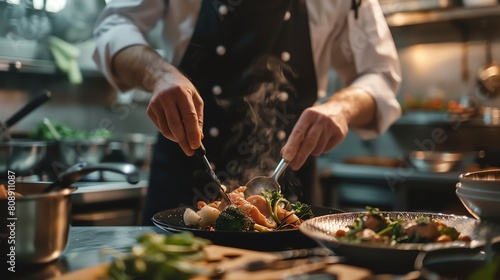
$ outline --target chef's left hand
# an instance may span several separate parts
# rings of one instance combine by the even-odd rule
[[[348,132],[348,127],[362,127],[368,125],[376,125],[376,104],[374,99],[371,94],[359,88],[352,87],[348,87],[334,94],[323,104],[308,108],[303,112],[298,120],[281,152],[283,158],[293,170],[298,170],[305,162],[310,155],[317,156],[328,152],[344,140]]]
[[[348,130],[347,118],[339,108],[334,104],[327,103],[306,109],[301,115],[298,121],[294,127],[288,139],[281,152],[283,158],[293,170],[299,169],[310,155],[318,156],[329,151],[338,144],[343,141],[347,134]]]

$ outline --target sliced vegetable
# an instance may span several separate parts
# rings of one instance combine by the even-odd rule
[[[137,244],[131,249],[130,253],[119,257],[112,262],[107,272],[108,279],[116,280],[135,279],[139,280],[154,279],[189,279],[196,275],[207,275],[211,272],[202,266],[198,266],[195,262],[202,260],[205,256],[203,248],[212,242],[195,236],[189,232],[183,232],[171,236],[155,233],[148,233],[137,238]]]

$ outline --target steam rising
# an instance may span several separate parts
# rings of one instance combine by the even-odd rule
[[[250,82],[249,93],[243,99],[246,114],[242,122],[238,122],[232,129],[233,136],[228,145],[235,147],[238,154],[231,157],[237,158],[238,164],[235,177],[232,182],[225,182],[231,189],[245,184],[255,176],[270,176],[281,158],[280,151],[287,139],[284,135],[288,136],[289,130],[293,121],[287,113],[288,108],[295,96],[295,90],[289,79],[295,75],[291,68],[276,57],[263,57],[257,61],[249,71]],[[288,118],[282,116],[289,116]]]

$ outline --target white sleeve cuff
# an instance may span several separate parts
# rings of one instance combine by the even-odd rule
[[[114,75],[111,69],[113,57],[120,51],[130,46],[137,45],[149,45],[144,37],[138,28],[131,24],[122,24],[124,25],[114,26],[111,32],[107,31],[103,32],[96,40],[96,48],[93,55],[93,58],[99,69],[114,88],[122,92],[125,88]]]
[[[362,89],[368,93],[374,98],[376,105],[376,119],[373,126],[351,128],[361,139],[366,140],[374,138],[385,132],[393,123],[399,119],[402,113],[401,107],[394,94],[394,89],[388,85],[388,82],[379,74],[367,74],[360,77],[353,82],[351,86]]]

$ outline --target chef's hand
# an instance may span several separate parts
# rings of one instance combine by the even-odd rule
[[[310,155],[317,156],[328,152],[344,140],[347,135],[349,126],[359,126],[366,125],[375,119],[375,103],[371,95],[360,89],[354,88],[347,88],[331,96],[329,100],[322,104],[307,109],[301,114],[281,152],[283,158],[293,170],[298,170],[305,162]]]
[[[143,45],[134,45],[123,49],[112,58],[112,71],[116,79],[116,83],[122,92],[137,87],[142,88],[153,93],[147,109],[148,115],[163,135],[167,138],[178,143],[186,155],[194,155],[194,150],[201,146],[203,119],[203,111],[204,103],[193,84],[172,65],[162,58],[153,48]]]
[[[171,70],[173,71],[165,75],[165,77],[156,82],[151,100],[147,109],[147,114],[165,137],[173,141],[178,143],[186,155],[193,156],[194,150],[201,146],[203,119],[203,113],[204,103],[198,92],[192,83],[183,75],[176,70]]]
[[[290,135],[288,140],[282,149],[282,154],[283,158],[293,170],[299,169],[310,155],[318,156],[329,151],[346,137],[348,130],[347,120],[344,114],[340,112],[333,112],[328,104],[323,104],[318,106],[307,108],[301,115],[298,121],[294,127]]]

